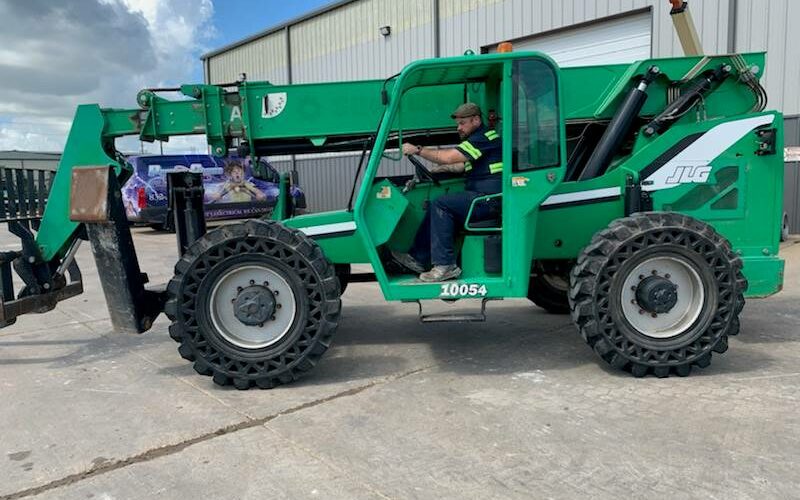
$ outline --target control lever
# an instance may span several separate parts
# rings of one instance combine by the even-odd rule
[[[405,194],[413,190],[419,182],[419,180],[415,177],[413,178],[408,180],[405,184],[402,190],[402,193]]]

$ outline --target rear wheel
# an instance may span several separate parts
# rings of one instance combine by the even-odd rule
[[[780,238],[780,241],[784,242],[788,240],[790,235],[789,218],[788,213],[784,212],[782,218]]]
[[[337,278],[339,282],[340,289],[340,293],[343,295],[348,286],[351,274],[351,266],[348,264],[335,264],[335,273]]]
[[[742,262],[732,251],[730,244],[709,225],[683,215],[670,213],[643,213],[616,220],[606,229],[598,233],[582,252],[572,272],[569,296],[573,319],[587,342],[608,364],[640,377],[652,372],[655,376],[688,375],[693,365],[704,367],[710,363],[712,352],[722,353],[728,348],[728,336],[737,334],[739,329],[738,313],[742,310],[747,283],[741,272]]]
[[[327,349],[338,323],[341,304],[339,286],[334,270],[314,241],[302,234],[279,223],[253,220],[224,226],[205,235],[191,246],[176,265],[176,273],[168,287],[169,299],[165,310],[172,321],[169,334],[180,343],[179,351],[182,357],[193,362],[197,373],[212,376],[215,383],[222,385],[232,384],[241,390],[253,387],[269,388],[291,381],[312,368]]]
[[[534,261],[529,282],[528,299],[538,306],[553,314],[568,314],[570,311],[568,298],[569,282],[569,272],[574,261],[557,261]]]

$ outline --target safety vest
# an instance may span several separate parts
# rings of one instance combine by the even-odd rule
[[[465,163],[466,181],[466,190],[488,194],[499,193],[502,189],[502,181],[501,176],[503,168],[502,155],[502,141],[496,131],[482,125],[456,147],[467,159]]]

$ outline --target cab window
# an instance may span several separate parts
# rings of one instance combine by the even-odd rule
[[[513,62],[513,100],[514,104],[512,153],[513,157],[513,171],[521,171],[558,166],[560,162],[560,133],[557,93],[557,83],[555,71],[550,64],[540,59],[520,59]]]

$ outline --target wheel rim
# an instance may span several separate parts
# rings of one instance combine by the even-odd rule
[[[296,302],[291,287],[284,277],[271,268],[260,265],[246,264],[229,269],[216,281],[210,295],[209,303],[210,319],[219,334],[227,341],[236,346],[248,349],[257,349],[267,347],[280,341],[290,330],[296,314]],[[259,317],[256,305],[271,310],[273,314]],[[245,317],[241,310],[249,305],[254,310],[252,315]],[[270,293],[274,298],[258,300],[259,295]]]
[[[689,329],[699,317],[703,309],[705,297],[705,293],[700,276],[690,261],[677,256],[661,256],[646,260],[636,265],[626,277],[621,292],[622,311],[626,320],[641,334],[652,338],[663,339],[673,337]],[[641,288],[649,277],[660,278],[662,282],[671,283],[677,293],[677,298],[667,312],[658,312],[650,305],[641,304]]]

